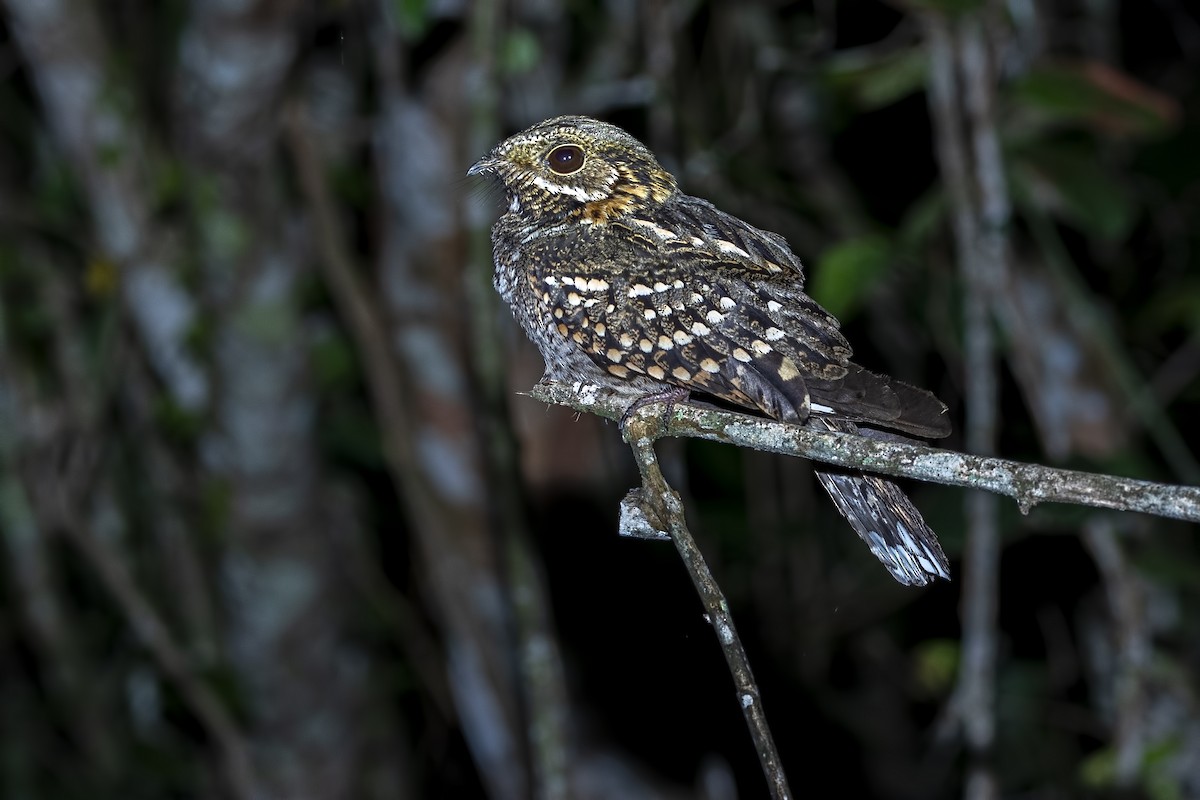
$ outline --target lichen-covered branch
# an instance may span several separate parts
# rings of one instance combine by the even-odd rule
[[[825,432],[697,405],[676,403],[670,416],[664,417],[656,437],[694,437],[884,474],[949,485],[981,489],[1013,498],[1025,513],[1041,502],[1058,502],[1145,513],[1200,523],[1200,487],[1165,484],[1128,478],[1061,469],[898,442],[888,442],[847,434]],[[628,404],[596,387],[542,382],[529,392],[532,398],[619,421]]]

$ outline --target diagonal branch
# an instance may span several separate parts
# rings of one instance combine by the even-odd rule
[[[1024,514],[1041,502],[1056,502],[1151,514],[1200,523],[1200,487],[1177,485],[1056,468],[917,445],[876,440],[855,435],[821,431],[697,405],[676,403],[669,417],[664,416],[654,439],[668,436],[700,438],[889,475],[954,486],[981,489],[1015,499]],[[619,421],[628,406],[628,399],[617,398],[597,387],[541,382],[530,391],[531,398]]]
[[[686,524],[682,501],[663,476],[654,451],[654,442],[661,434],[657,405],[651,405],[634,415],[624,427],[626,439],[632,448],[643,482],[642,488],[631,491],[622,503],[622,529],[637,527],[645,537],[647,529],[666,533],[675,545],[702,600],[733,677],[739,702],[751,734],[773,800],[785,800],[791,796],[774,741],[767,724],[758,686],[753,676],[747,656],[737,633],[727,601],[706,563]]]
[[[67,536],[110,594],[139,638],[168,678],[172,681],[188,706],[214,740],[232,796],[240,800],[254,800],[265,796],[250,751],[250,745],[241,727],[222,698],[200,675],[191,662],[184,647],[178,642],[153,604],[138,586],[128,567],[117,552],[99,536],[64,502],[61,522]]]

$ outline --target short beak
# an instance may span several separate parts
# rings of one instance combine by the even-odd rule
[[[469,168],[467,172],[467,176],[475,176],[490,172],[494,172],[499,163],[490,155],[482,158]]]

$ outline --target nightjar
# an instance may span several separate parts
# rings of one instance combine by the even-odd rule
[[[853,434],[861,423],[923,438],[940,438],[951,432],[945,406],[929,392],[868,371],[851,361],[852,352],[835,319],[805,293],[802,265],[781,236],[758,229],[683,191],[643,144],[619,128],[587,117],[567,116],[547,120],[505,140],[469,169],[468,175],[488,174],[504,184],[508,209],[493,226],[494,284],[547,363],[544,379],[598,385],[634,398],[678,388],[765,414],[773,419]],[[935,577],[949,578],[949,564],[935,536],[913,504],[894,483],[875,475],[819,469],[816,474],[841,513],[896,579],[905,584],[924,585]]]

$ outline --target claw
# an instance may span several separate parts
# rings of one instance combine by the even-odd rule
[[[673,386],[663,390],[640,396],[631,403],[622,415],[619,424],[623,437],[626,436],[627,425],[640,409],[646,406],[662,402],[665,406],[661,419],[661,423],[664,427],[673,413],[676,403],[687,401],[690,395],[689,389]]]

